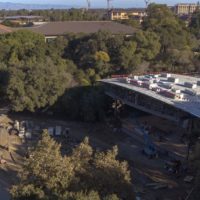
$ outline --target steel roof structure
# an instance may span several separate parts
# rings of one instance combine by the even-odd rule
[[[173,74],[160,74],[156,75],[145,75],[136,77],[118,77],[107,79],[100,80],[103,83],[111,84],[113,85],[143,94],[155,99],[172,106],[181,110],[195,117],[200,118],[200,78],[189,76]],[[169,92],[173,94],[177,91],[182,98],[172,98],[164,95],[159,91]],[[142,84],[149,82],[153,83],[156,89],[148,88],[144,87]],[[132,84],[131,80],[135,81],[139,81],[141,83],[140,85]]]

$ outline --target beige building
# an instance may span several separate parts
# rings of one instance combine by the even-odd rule
[[[189,4],[185,3],[180,3],[182,4],[177,4],[175,7],[175,13],[178,15],[188,15],[194,13],[199,6],[198,4],[194,4],[188,3]]]
[[[142,18],[146,16],[146,12],[145,9],[127,9],[129,10],[121,9],[114,9],[110,11],[109,16],[110,14],[110,19],[113,20],[126,20],[130,18],[135,18],[139,20],[140,20],[144,19]]]

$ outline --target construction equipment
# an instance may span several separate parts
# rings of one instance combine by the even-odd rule
[[[187,176],[184,178],[184,182],[189,183],[190,183],[194,180],[194,176]]]
[[[147,133],[144,133],[144,141],[145,145],[142,151],[144,155],[145,154],[148,158],[154,158],[158,157],[158,153],[157,149],[155,145],[152,141],[150,137]]]
[[[179,174],[181,172],[182,164],[180,160],[173,160],[169,161],[166,161],[165,164],[165,168],[168,172],[176,174]]]

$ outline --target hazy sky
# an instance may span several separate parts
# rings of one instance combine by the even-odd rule
[[[13,2],[21,3],[44,4],[64,4],[74,6],[79,6],[81,7],[86,6],[86,0],[0,0],[0,2]],[[112,4],[113,7],[143,7],[144,5],[144,0],[112,0],[111,4]],[[199,0],[152,0],[152,2],[159,3],[166,3],[170,5],[173,5],[177,3],[195,3]],[[106,7],[106,0],[91,0],[91,7]]]

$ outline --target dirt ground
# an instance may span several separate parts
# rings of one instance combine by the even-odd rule
[[[85,123],[68,121],[68,122],[59,120],[17,115],[14,115],[9,117],[3,116],[0,117],[0,125],[4,124],[8,126],[14,120],[24,121],[25,120],[31,121],[43,128],[58,126],[62,126],[70,129],[70,137],[74,139],[77,143],[87,136],[90,138],[90,142],[93,147],[100,150],[105,150],[110,148],[115,145],[118,145],[119,149],[119,158],[122,159],[128,160],[132,175],[132,179],[135,187],[136,193],[143,200],[178,200],[186,197],[191,187],[191,184],[186,184],[183,180],[186,174],[182,175],[179,177],[173,174],[169,174],[164,168],[164,160],[160,158],[154,159],[150,159],[142,154],[143,144],[124,133],[113,133],[112,129],[108,127],[105,123],[101,123],[89,124]],[[19,171],[25,155],[27,146],[16,136],[10,137],[10,153],[4,148],[8,142],[5,132],[4,139],[0,138],[0,151],[3,152],[3,157],[7,162],[7,164],[0,166],[0,197],[5,197],[0,199],[5,200],[9,199],[8,190],[11,186],[13,184],[18,182],[17,173]],[[161,183],[165,186],[163,189],[157,189],[150,184]]]
[[[168,200],[181,200],[186,198],[192,186],[192,183],[185,183],[184,178],[189,175],[191,176],[195,174],[193,174],[191,168],[186,160],[187,146],[181,140],[181,136],[185,131],[174,123],[154,116],[142,116],[134,120],[126,119],[123,120],[123,123],[126,128],[126,132],[129,131],[129,137],[131,130],[134,137],[129,138],[126,146],[128,149],[128,145],[133,148],[133,150],[129,149],[129,152],[131,152],[132,156],[125,156],[130,162],[131,166],[133,166],[133,179],[136,190],[140,195],[142,199],[149,200]],[[142,144],[141,138],[138,133],[134,134],[134,130],[138,129],[138,124],[146,125],[151,127],[153,131],[150,136],[156,145],[163,150],[174,152],[166,156],[161,155],[157,158],[149,159],[145,156],[141,154],[142,150],[144,146],[144,141]],[[188,166],[188,171],[177,174],[170,173],[164,168],[165,162],[166,162],[172,159],[172,157],[181,159],[182,164]],[[157,133],[162,134],[162,141],[159,141]],[[153,187],[158,183],[163,188],[157,189],[159,188]]]

